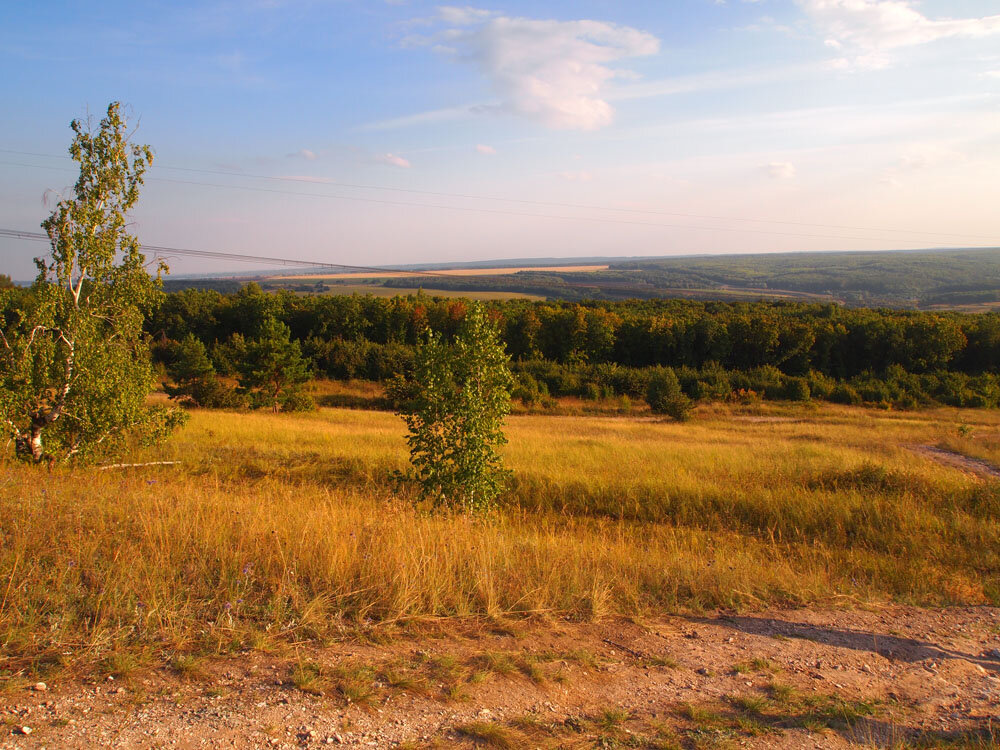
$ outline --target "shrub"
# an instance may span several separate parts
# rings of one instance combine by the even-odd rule
[[[190,333],[181,342],[172,342],[167,348],[167,358],[166,373],[175,384],[165,384],[164,388],[169,397],[186,407],[225,408],[236,408],[243,405],[243,400],[236,390],[220,380],[217,375],[203,343]]]
[[[803,377],[787,377],[785,381],[784,392],[784,397],[786,400],[803,402],[810,400],[811,394],[807,379]]]
[[[657,368],[650,378],[646,397],[652,411],[657,414],[665,414],[679,421],[685,421],[690,417],[691,402],[689,398],[683,394],[677,376],[671,368]]]
[[[511,397],[518,399],[526,406],[533,406],[542,403],[543,399],[548,395],[548,390],[544,383],[540,384],[529,372],[521,372],[516,377],[513,388],[511,392]]]
[[[850,405],[858,405],[862,403],[862,397],[854,388],[847,384],[840,383],[833,388],[828,397],[831,402]]]

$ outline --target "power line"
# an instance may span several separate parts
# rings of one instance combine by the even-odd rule
[[[141,244],[139,248],[156,256],[165,255],[172,255],[210,259],[217,259],[263,263],[314,268],[326,268],[363,273],[376,273],[380,274],[401,273],[409,275],[453,278],[457,275],[414,270],[358,266],[334,263],[262,256],[248,254],[179,248],[156,245]],[[0,236],[31,241],[49,241],[49,237],[44,233],[0,228]]]
[[[516,204],[569,208],[581,210],[667,216],[724,221],[733,221],[855,231],[906,234],[916,237],[942,237],[984,240],[994,243],[996,238],[971,234],[932,232],[916,230],[813,223],[698,214],[645,209],[634,209],[594,205],[520,199],[460,193],[454,193],[324,180],[320,183],[308,179],[237,172],[156,165],[150,169],[217,175],[273,181],[318,184],[344,188],[388,191],[430,196],[511,203]],[[441,205],[358,197],[272,189],[204,182],[150,177],[156,181],[231,189],[394,205],[512,215],[527,217],[626,224],[656,227],[690,229],[702,231],[723,231],[813,238],[869,241],[880,238],[796,233],[733,227],[705,227],[609,219],[600,217],[573,217],[483,208]],[[47,158],[69,159],[64,156],[6,149],[0,149],[0,153],[6,153]],[[7,165],[46,169],[61,169],[57,167],[9,162],[0,162]]]
[[[536,218],[591,222],[671,229],[680,229],[745,233],[868,242],[882,238],[784,232],[743,228],[717,227],[704,227],[639,221],[623,219],[612,219],[590,216],[568,216],[525,212],[502,209],[446,205],[338,195],[238,185],[233,185],[159,177],[150,177],[151,181],[204,187],[208,187],[333,200],[340,200],[385,205],[438,209],[453,211]],[[67,168],[0,161],[0,164],[42,169],[63,170]]]

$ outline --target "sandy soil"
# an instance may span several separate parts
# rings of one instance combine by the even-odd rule
[[[638,623],[611,619],[595,623],[522,624],[461,634],[443,631],[366,646],[356,640],[283,658],[252,653],[212,663],[185,678],[163,668],[112,679],[55,681],[43,690],[22,686],[0,693],[4,723],[0,746],[15,748],[89,748],[300,747],[326,745],[349,747],[474,747],[474,741],[460,731],[471,722],[508,728],[518,740],[492,740],[495,747],[664,747],[835,748],[879,745],[914,734],[939,738],[962,732],[981,732],[1000,719],[1000,609],[987,607],[933,610],[890,606],[846,609],[771,611],[761,614],[666,618]],[[482,680],[465,680],[460,690],[446,696],[434,678],[422,688],[378,689],[366,705],[349,702],[336,689],[316,696],[294,685],[295,667],[308,660],[330,671],[347,664],[438,663],[441,658],[473,663],[487,652],[545,658],[543,674],[488,672]],[[871,715],[827,728],[804,718],[802,706],[832,695],[873,706]],[[756,726],[733,708],[734,695],[770,701]],[[747,730],[728,728],[690,708],[703,706],[735,716]],[[804,703],[777,703],[775,682],[791,687]]]

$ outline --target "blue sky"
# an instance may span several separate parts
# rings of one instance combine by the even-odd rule
[[[1000,1],[989,0],[727,0],[507,2],[452,6],[404,0],[259,0],[210,3],[7,3],[0,12],[0,89],[0,228],[35,230],[74,175],[66,155],[70,120],[120,99],[140,122],[136,138],[155,147],[156,159],[133,219],[143,243],[367,265],[512,257],[754,252],[1000,244]],[[26,279],[41,245],[0,239],[0,271]],[[178,259],[178,272],[218,268]]]

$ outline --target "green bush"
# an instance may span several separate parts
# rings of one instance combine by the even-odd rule
[[[830,393],[828,398],[831,402],[850,405],[860,405],[862,402],[862,396],[850,385],[841,383],[835,386]]]
[[[665,414],[679,421],[685,421],[690,417],[691,401],[683,392],[675,372],[670,368],[656,368],[650,379],[647,391],[646,399],[652,411],[657,414]]]
[[[784,390],[784,398],[787,400],[800,402],[809,401],[811,397],[811,393],[807,379],[804,377],[787,377],[785,381]]]

